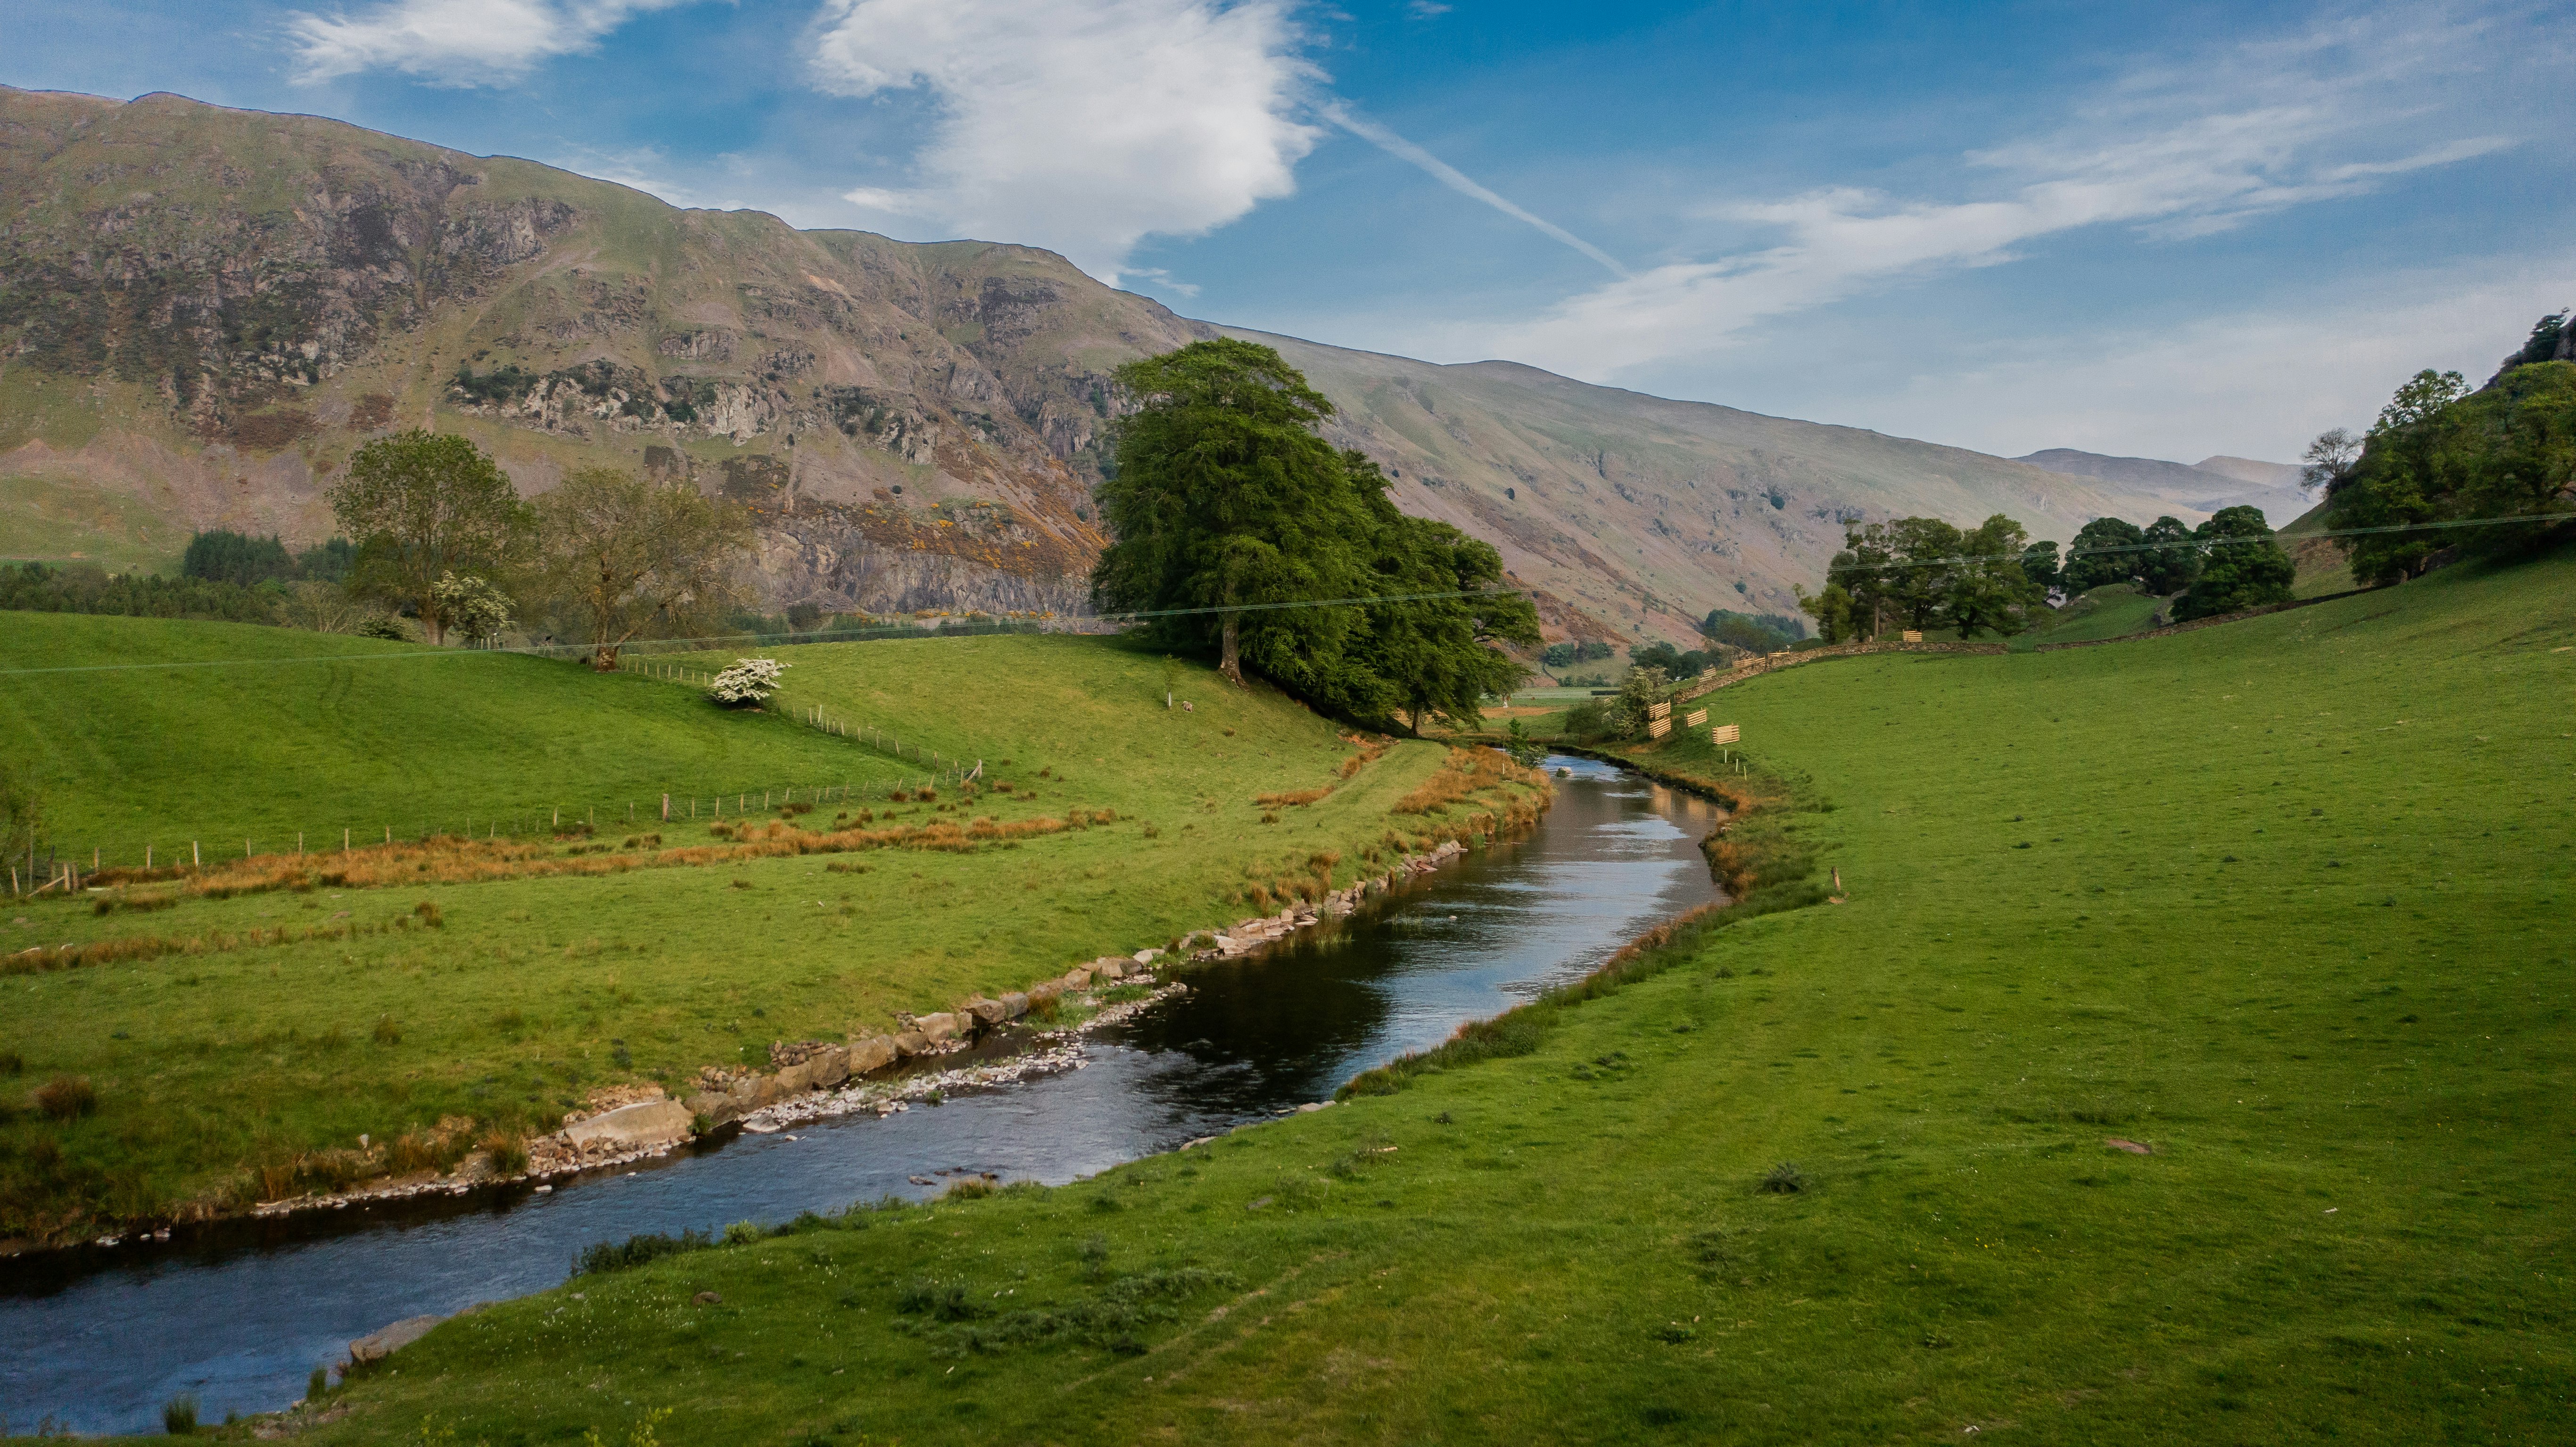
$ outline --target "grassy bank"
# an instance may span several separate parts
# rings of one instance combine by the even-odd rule
[[[865,690],[870,719],[933,747],[992,742],[983,783],[937,796],[825,805],[813,812],[658,822],[553,838],[362,850],[336,848],[126,884],[103,896],[19,901],[0,937],[0,1236],[58,1239],[334,1185],[549,1128],[603,1086],[655,1080],[669,1087],[708,1065],[766,1065],[772,1040],[837,1039],[1060,973],[1071,962],[1163,943],[1383,869],[1394,854],[1530,806],[1534,791],[1498,779],[1423,798],[1433,781],[1459,777],[1428,744],[1362,749],[1280,694],[1226,687],[1202,669],[1176,680],[1192,710],[1162,706],[1161,661],[1094,639],[1004,638],[826,646],[787,650],[795,679],[842,679]],[[419,694],[368,694],[309,709],[307,695],[280,689],[265,739],[233,742],[243,795],[325,785],[299,782],[341,720],[354,736],[425,740],[385,770],[381,787],[437,789],[439,749],[470,756],[467,726],[439,722],[526,716],[559,733],[474,765],[498,788],[507,755],[648,783],[711,760],[751,760],[793,780],[866,767],[857,745],[768,717],[719,711],[681,687],[558,664],[474,656],[380,665]],[[143,686],[127,673],[52,675],[9,696],[22,711],[79,714],[73,693],[106,679],[105,697],[130,702]],[[96,767],[99,781],[141,751],[123,726],[56,730],[57,761]],[[204,647],[265,645],[278,635],[217,625],[174,625]],[[160,678],[155,708],[212,676],[229,703],[246,686],[206,669]],[[56,1079],[85,1081],[93,1104],[55,1118],[37,1096]],[[198,807],[219,808],[227,795],[173,770]],[[111,619],[62,620],[112,633],[174,627]]]
[[[670,1408],[669,1441],[1957,1441],[1969,1427],[2038,1442],[2551,1441],[2576,1395],[2569,1313],[2570,885],[2576,850],[2566,699],[2576,694],[2576,558],[2507,571],[2448,571],[2402,588],[2122,648],[1986,657],[1873,656],[1784,671],[1711,697],[1761,769],[1739,776],[1695,737],[1637,752],[1641,762],[1779,796],[1766,826],[1802,880],[1839,870],[1848,901],[1700,924],[1505,1049],[1428,1061],[1339,1105],[1059,1189],[877,1212],[605,1276],[452,1323],[355,1386],[319,1441],[395,1441],[431,1417],[465,1441],[544,1440]]]

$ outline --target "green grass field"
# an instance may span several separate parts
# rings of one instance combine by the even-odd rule
[[[627,675],[598,676],[576,663],[512,654],[471,652],[251,625],[16,613],[0,634],[0,742],[47,786],[55,841],[86,861],[96,849],[107,864],[141,864],[148,843],[162,864],[191,842],[238,858],[246,838],[259,853],[339,844],[344,828],[358,841],[461,831],[604,810],[602,821],[656,808],[662,792],[705,795],[923,774],[925,770],[799,726],[781,714],[723,711],[694,689]]]
[[[1337,783],[1354,750],[1329,723],[1273,690],[1238,690],[1191,666],[1176,681],[1194,711],[1163,708],[1161,661],[1097,639],[1010,637],[782,649],[803,691],[947,753],[991,744],[985,788],[869,809],[877,826],[1083,818],[1087,826],[944,853],[900,848],[655,866],[656,847],[726,846],[706,818],[603,828],[596,840],[545,841],[541,863],[633,861],[622,873],[459,882],[433,857],[415,885],[264,890],[219,898],[140,883],[113,897],[174,903],[99,914],[91,898],[18,900],[0,934],[0,1089],[0,1237],[74,1237],[117,1221],[317,1185],[363,1131],[378,1143],[453,1116],[508,1134],[545,1129],[598,1086],[654,1079],[673,1086],[705,1064],[765,1064],[770,1040],[840,1038],[979,994],[1020,988],[1101,953],[1129,951],[1256,912],[1255,902],[1382,868],[1391,836],[1419,842],[1468,818],[1390,813],[1444,758],[1439,746],[1407,742]],[[554,773],[600,796],[733,770],[729,781],[803,783],[894,766],[855,745],[774,716],[726,712],[685,687],[526,658],[471,655],[359,663],[20,675],[2,696],[68,816],[83,823],[113,809],[271,830],[334,799],[491,798]],[[16,616],[8,633],[13,658],[276,658],[350,643],[251,627]],[[28,973],[15,952],[118,941],[165,941],[160,956]],[[61,1075],[90,1080],[97,1111],[62,1125],[29,1108],[30,1091]],[[1263,806],[1258,794],[1335,789],[1305,806]],[[337,868],[335,832],[311,867]]]
[[[308,1439],[388,1442],[454,1430],[458,1442],[622,1438],[643,1412],[670,1409],[662,1440],[754,1442],[1931,1442],[1997,1434],[2043,1443],[2544,1442],[2562,1439],[2576,1385],[2571,1313],[2571,873],[2576,871],[2576,556],[2503,571],[2449,570],[2405,587],[2122,648],[1984,657],[1872,656],[1791,669],[1712,696],[1760,768],[1728,784],[1785,796],[1759,828],[1840,873],[1849,901],[1710,924],[1643,962],[1615,994],[1506,1021],[1491,1059],[1412,1075],[1403,1087],[1059,1188],[879,1212],[603,1277],[456,1321],[343,1391],[351,1413]],[[1678,736],[1639,760],[1670,773],[1718,774],[1706,744]]]

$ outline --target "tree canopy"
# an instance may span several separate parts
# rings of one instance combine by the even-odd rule
[[[683,636],[711,627],[742,599],[735,577],[748,552],[752,532],[748,516],[736,505],[708,499],[686,484],[663,485],[614,468],[576,469],[536,504],[540,520],[539,573],[549,605],[564,629],[588,643],[593,668],[614,670],[621,646],[639,636]]]
[[[435,588],[450,573],[491,578],[510,566],[528,542],[531,514],[497,464],[465,437],[415,429],[370,441],[351,458],[343,479],[327,495],[342,530],[357,542],[358,554],[348,580],[353,591],[406,603],[416,611],[432,644],[442,641],[446,624]]]
[[[1114,428],[1114,473],[1099,490],[1100,516],[1114,538],[1092,573],[1093,603],[1104,612],[1160,614],[1147,627],[1167,647],[1215,651],[1221,669],[1238,683],[1249,668],[1327,710],[1370,723],[1433,715],[1474,718],[1485,695],[1515,688],[1526,671],[1494,643],[1538,644],[1536,614],[1526,598],[1505,588],[1499,553],[1445,524],[1403,516],[1387,498],[1387,479],[1365,455],[1334,450],[1315,430],[1334,408],[1272,349],[1223,338],[1121,366],[1116,381],[1138,406]]]
[[[2079,594],[2113,584],[2135,582],[2139,575],[2139,547],[2144,541],[2143,529],[2120,518],[2104,517],[2091,520],[2078,530],[2061,571],[2061,587],[2069,594]]]
[[[2291,597],[2296,571],[2294,562],[2280,546],[2260,509],[2243,505],[2224,508],[2192,533],[2201,555],[2190,586],[2172,608],[2172,617],[2178,621],[2239,611],[2286,601]]]
[[[1963,639],[1985,630],[2008,635],[2027,627],[2027,609],[2044,601],[2047,589],[2030,576],[2025,563],[2035,558],[2053,569],[2055,552],[2036,553],[2021,523],[1999,513],[1967,532],[1935,518],[1900,518],[1885,524],[1846,527],[1845,547],[1829,564],[1826,586],[1817,596],[1799,595],[1802,609],[1817,620],[1819,635],[1826,643],[1876,635],[1890,624],[1909,629],[1956,628]]]

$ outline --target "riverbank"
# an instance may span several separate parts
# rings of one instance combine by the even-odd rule
[[[2559,703],[2576,685],[2576,559],[2473,572],[2118,649],[1993,658],[1868,658],[1781,673],[1730,695],[1746,750],[1797,804],[1770,816],[1849,901],[1682,932],[1612,990],[1549,1009],[1548,1025],[1412,1072],[1400,1086],[1071,1185],[858,1213],[585,1281],[445,1326],[348,1388],[318,1443],[395,1440],[430,1418],[464,1437],[617,1432],[665,1407],[671,1439],[985,1441],[1537,1440],[1557,1436],[1852,1443],[2017,1431],[2038,1441],[2547,1440],[2576,1390],[2576,1356],[2547,1283],[2576,1270],[2556,1222],[2576,1207],[2561,1161],[2576,1037],[2560,977],[2571,824]],[[2189,712],[2190,728],[2142,727],[2150,701]]]
[[[788,1067],[776,1047],[849,1048],[1025,994],[1076,965],[1315,902],[1450,839],[1488,832],[1535,805],[1541,785],[1500,775],[1461,775],[1441,746],[1348,736],[1275,690],[1236,688],[1186,667],[1176,681],[1195,709],[1165,708],[1162,663],[1096,639],[984,638],[865,645],[864,695],[834,696],[833,644],[797,652],[813,693],[987,767],[980,780],[888,799],[814,802],[812,784],[763,813],[758,792],[729,798],[725,813],[634,828],[494,839],[376,847],[362,872],[322,855],[271,854],[68,899],[26,900],[1,928],[30,966],[1,992],[0,1235],[18,1249],[136,1235],[392,1179],[440,1189],[517,1176],[573,1118],[662,1098],[682,1103]],[[720,711],[676,684],[574,672],[557,682],[610,699],[659,690],[674,708],[638,707],[714,749],[793,726]],[[102,716],[65,728],[93,762],[124,758],[124,723]],[[528,659],[496,668],[439,658],[450,688],[513,688]],[[658,1140],[724,1107],[634,1112]],[[862,745],[808,729],[812,739],[863,768]],[[164,694],[183,697],[211,668],[173,673]],[[295,761],[283,743],[265,767],[283,777]],[[317,722],[285,707],[284,738]],[[603,1157],[643,1143],[609,1139]]]
[[[705,1069],[699,1091],[682,1099],[665,1096],[659,1086],[611,1088],[601,1108],[569,1117],[563,1129],[524,1143],[525,1168],[513,1173],[500,1169],[491,1151],[476,1151],[451,1171],[373,1182],[359,1188],[260,1202],[246,1214],[261,1219],[533,1184],[550,1191],[553,1183],[651,1160],[736,1127],[756,1133],[867,1111],[887,1115],[953,1090],[1009,1085],[1046,1071],[1079,1067],[1082,1036],[1118,1024],[1188,985],[1168,977],[1195,964],[1244,958],[1339,918],[1404,879],[1419,878],[1464,855],[1469,845],[1453,837],[1421,855],[1399,856],[1390,871],[1331,892],[1313,907],[1294,907],[1183,937],[1181,948],[1207,943],[1155,973],[1165,950],[1144,948],[1131,957],[1104,957],[1025,990],[967,1002],[958,1011],[904,1018],[900,1032],[864,1035],[845,1046],[819,1042],[773,1047],[774,1071]],[[1002,1056],[940,1070],[934,1062],[979,1046],[993,1050]],[[90,1245],[110,1249],[123,1243],[122,1235],[95,1238]],[[167,1227],[139,1234],[167,1242]]]

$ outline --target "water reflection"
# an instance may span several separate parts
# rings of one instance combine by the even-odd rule
[[[1560,758],[1558,802],[1528,839],[1492,846],[1405,888],[1329,932],[1191,976],[1192,991],[1096,1040],[1088,1067],[895,1115],[807,1125],[788,1136],[745,1137],[539,1196],[525,1189],[425,1205],[362,1207],[281,1222],[221,1224],[166,1245],[56,1253],[0,1265],[0,1429],[31,1430],[45,1415],[82,1432],[147,1430],[169,1396],[194,1391],[209,1415],[272,1409],[297,1396],[312,1365],[339,1358],[347,1340],[396,1319],[539,1290],[562,1281],[571,1256],[591,1241],[792,1216],[883,1196],[928,1194],[912,1178],[963,1169],[1061,1183],[1326,1096],[1344,1079],[1591,969],[1642,929],[1716,896],[1696,845],[1717,823],[1711,805],[1583,760]]]

